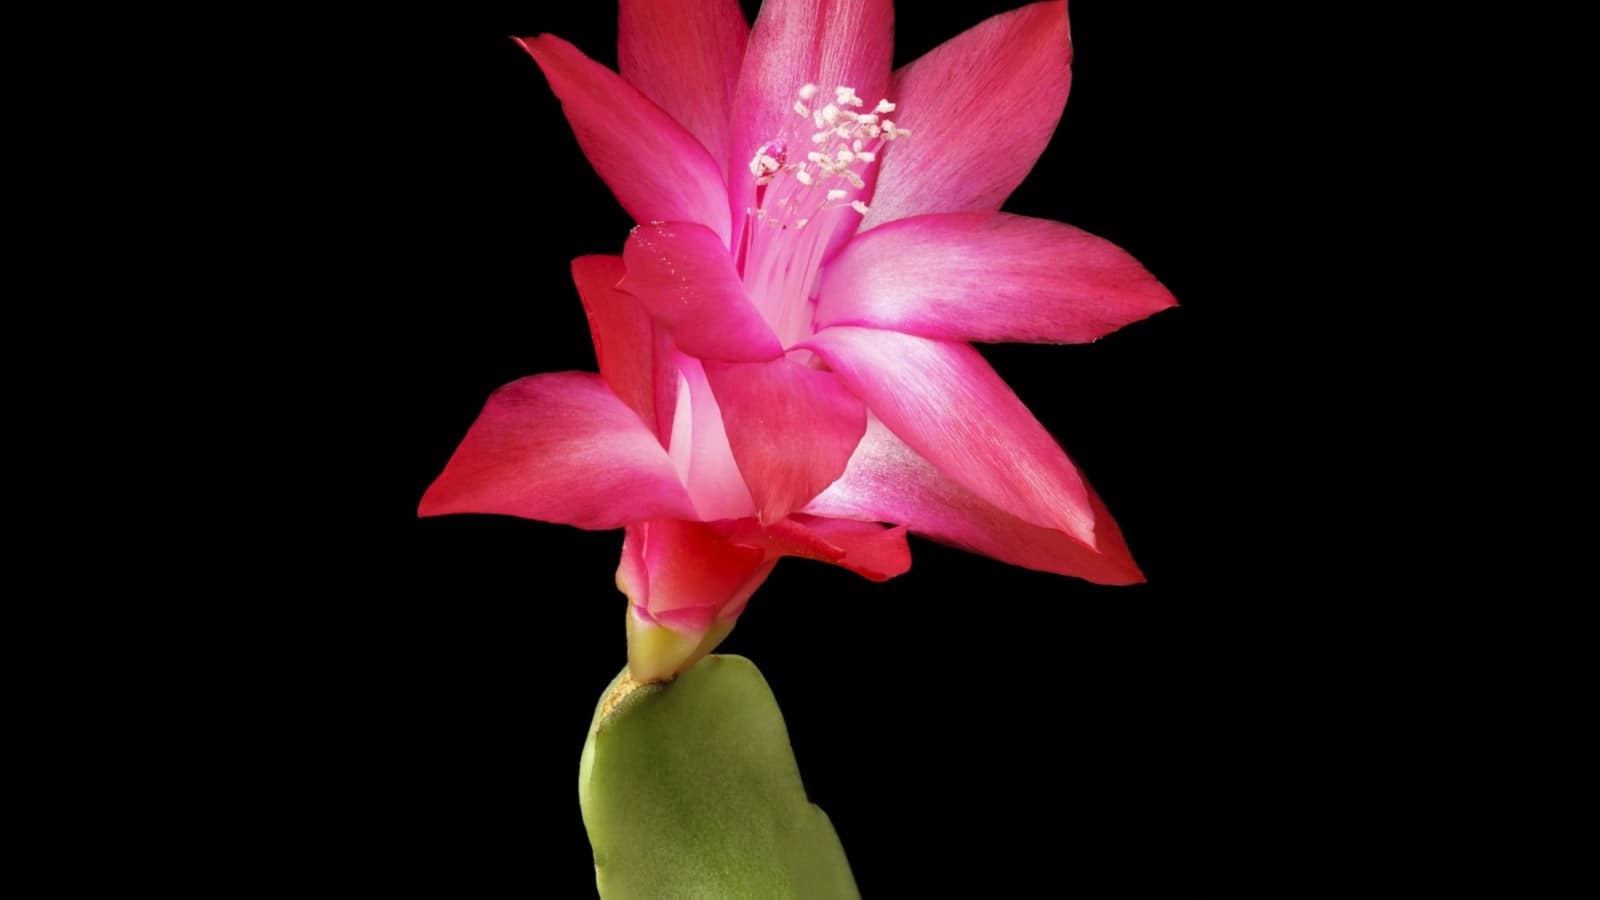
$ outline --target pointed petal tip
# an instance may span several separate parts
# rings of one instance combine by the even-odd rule
[[[441,509],[434,488],[437,484],[436,480],[425,492],[418,504],[416,514],[419,519],[446,514]]]
[[[723,168],[687,130],[614,71],[583,53],[577,46],[551,33],[513,39],[535,59],[556,97],[582,151],[628,214],[641,223],[659,219],[702,222],[728,245],[731,219]]]
[[[1120,558],[1106,557],[1111,566],[1094,577],[1085,579],[1094,583],[1109,586],[1131,586],[1147,583],[1148,579],[1130,555],[1123,554]]]
[[[540,34],[531,36],[523,36],[511,35],[507,37],[529,54],[537,59],[534,45],[549,35],[541,32]]]

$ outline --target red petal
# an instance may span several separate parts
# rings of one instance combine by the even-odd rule
[[[749,30],[738,0],[696,0],[668,3],[657,0],[620,0],[618,56],[620,75],[692,133],[725,170],[729,141],[729,118]]]
[[[874,522],[807,516],[794,516],[780,524],[790,527],[807,529],[818,538],[839,549],[842,555],[838,560],[824,560],[844,567],[873,581],[883,581],[907,572],[911,565],[910,549],[907,543],[905,526],[887,526]]]
[[[648,314],[636,299],[614,289],[623,272],[621,256],[590,255],[574,259],[571,266],[573,278],[586,313],[601,375],[616,395],[631,407],[653,428],[656,420],[654,405],[654,326]]]
[[[771,569],[772,561],[762,549],[736,544],[715,527],[701,523],[667,519],[657,519],[629,527],[617,581],[634,605],[644,608],[651,616],[684,631],[701,631],[717,617],[728,621],[738,614],[725,611],[736,604],[739,611]]]
[[[945,474],[990,503],[1033,524],[1059,529],[1088,543],[1094,541],[1094,519],[1083,480],[1059,445],[976,351],[966,344],[935,341],[888,331],[855,327],[836,327],[822,330],[805,346],[818,352],[886,425]]]
[[[623,255],[626,273],[618,288],[638,298],[648,311],[670,331],[679,350],[696,357],[737,362],[751,362],[781,357],[782,348],[775,334],[749,300],[727,250],[711,232],[700,225],[660,222],[636,227],[629,236]]]
[[[876,190],[861,229],[924,212],[995,211],[1025,177],[1047,145],[1062,115],[1070,86],[1072,49],[1065,1],[1032,4],[985,20],[896,72],[890,98],[899,105],[892,119],[914,133],[886,148]]]
[[[794,516],[764,527],[751,518],[716,524],[734,544],[763,550],[769,560],[787,556],[811,559],[843,567],[874,581],[883,581],[902,574],[910,568],[911,561],[905,526],[887,526],[872,522],[804,516]],[[724,610],[721,617],[725,621],[742,612],[742,603],[738,608],[730,607]]]
[[[753,364],[704,363],[707,377],[720,407],[735,461],[754,499],[763,523],[777,522],[817,494],[841,475],[866,426],[866,406],[833,375],[783,359]]]
[[[1057,530],[1032,525],[993,506],[944,475],[873,418],[844,476],[809,504],[806,511],[827,516],[847,516],[905,523],[916,533],[1018,566],[1079,577],[1096,583],[1121,585],[1144,581],[1117,526],[1091,488],[1088,497],[1095,516],[1096,549]]]
[[[529,376],[497,389],[419,505],[419,516],[469,512],[504,514],[595,529],[616,528],[630,522],[658,516],[693,517],[692,504],[659,440],[641,420],[596,374],[567,372]]]
[[[588,58],[569,43],[549,34],[517,40],[537,61],[561,103],[578,142],[596,170],[624,208],[638,223],[663,220],[697,222],[711,229],[727,247],[731,230],[723,169],[689,132],[615,73]]]
[[[842,324],[870,325],[944,340],[1088,342],[1177,303],[1168,291],[1129,254],[1107,241],[1062,223],[996,213],[950,213],[901,219],[855,237],[826,269],[816,316],[817,325]]]

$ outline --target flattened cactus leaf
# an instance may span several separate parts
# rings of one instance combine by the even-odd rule
[[[736,656],[709,656],[670,683],[637,685],[624,670],[601,699],[584,749],[580,771],[580,800],[595,859],[597,884],[603,900],[744,900],[829,900],[859,897],[842,846],[825,813],[807,800],[780,711],[764,678],[749,660]]]

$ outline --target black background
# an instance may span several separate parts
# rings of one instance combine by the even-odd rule
[[[1285,758],[1306,738],[1292,723],[1303,703],[1294,660],[1320,646],[1319,625],[1285,586],[1296,527],[1276,511],[1316,502],[1318,473],[1283,462],[1299,442],[1296,403],[1284,403],[1283,360],[1312,351],[1306,331],[1286,310],[1306,301],[1289,280],[1296,222],[1284,213],[1311,192],[1292,121],[1298,93],[1239,24],[1202,4],[1080,0],[1072,6],[1075,80],[1057,137],[1005,209],[1072,223],[1126,247],[1173,291],[1182,305],[1089,346],[984,346],[982,351],[1082,467],[1121,524],[1150,584],[1112,589],[1010,567],[914,538],[912,571],[881,586],[819,563],[782,562],[720,650],[753,658],[777,693],[811,797],[832,816],[865,896],[1064,894],[1089,897],[1225,897],[1256,879],[1286,839],[1279,813],[1308,804],[1323,776]],[[340,253],[353,264],[335,285],[358,324],[334,342],[356,371],[335,414],[351,446],[333,447],[338,487],[320,525],[333,533],[335,602],[305,599],[304,697],[289,741],[312,816],[304,846],[329,848],[366,884],[462,894],[592,895],[592,866],[575,796],[578,755],[597,695],[624,662],[623,600],[612,584],[621,537],[501,517],[414,518],[416,503],[494,387],[529,373],[596,367],[567,264],[577,254],[618,252],[631,223],[585,162],[535,64],[507,35],[556,32],[606,64],[615,65],[615,7],[599,3],[536,5],[506,16],[392,16],[374,31],[320,112],[357,143],[326,156],[321,173],[359,208]],[[902,64],[1012,3],[900,3],[895,63]],[[1283,24],[1273,52],[1295,52],[1287,24],[1255,19],[1253,35]]]

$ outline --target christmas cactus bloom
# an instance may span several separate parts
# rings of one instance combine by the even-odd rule
[[[1071,226],[997,211],[1042,153],[1060,118],[1069,90],[1071,47],[1065,2],[1035,3],[984,21],[893,73],[891,0],[768,0],[751,28],[734,0],[621,0],[618,75],[549,34],[520,41],[545,73],[585,154],[637,225],[619,255],[576,259],[572,272],[591,327],[601,374],[559,373],[524,378],[497,391],[421,504],[420,514],[502,513],[596,529],[627,529],[616,582],[629,599],[630,668],[642,681],[671,677],[716,646],[781,556],[818,558],[880,581],[908,570],[907,530],[1018,565],[1114,585],[1143,580],[1113,520],[1065,452],[968,342],[1085,342],[1175,304],[1171,295],[1126,252]]]

